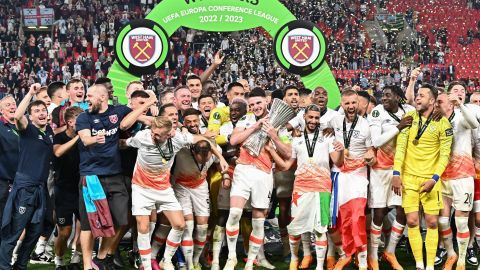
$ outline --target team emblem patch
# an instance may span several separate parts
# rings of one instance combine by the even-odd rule
[[[112,124],[116,124],[118,121],[118,117],[115,113],[114,115],[110,115],[109,118],[109,119]]]
[[[155,51],[155,35],[136,34],[138,35],[129,35],[129,47],[130,53],[134,60],[141,64],[145,63],[152,58]]]
[[[215,120],[219,120],[221,116],[220,115],[218,112],[215,112],[213,116],[213,117]]]
[[[65,218],[59,218],[58,221],[59,224],[61,225],[65,224]]]
[[[23,215],[26,211],[26,207],[20,206],[18,210],[19,214]]]
[[[447,136],[452,136],[453,134],[453,129],[451,128],[449,128],[445,130],[446,137]]]
[[[315,37],[308,35],[292,35],[288,37],[289,49],[290,56],[296,61],[300,63],[306,62],[312,56],[313,50],[313,38]]]
[[[374,117],[378,117],[379,115],[379,111],[378,110],[374,110],[372,113],[373,118]]]

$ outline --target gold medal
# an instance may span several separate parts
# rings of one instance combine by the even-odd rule
[[[344,156],[348,157],[349,155],[349,150],[348,149],[344,149]]]
[[[415,144],[415,146],[418,145],[419,141],[416,139],[415,138],[412,142],[414,146]]]

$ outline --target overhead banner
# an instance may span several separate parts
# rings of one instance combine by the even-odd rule
[[[312,89],[321,86],[328,90],[329,96],[329,107],[336,107],[339,103],[340,93],[334,77],[325,61],[326,47],[326,40],[319,28],[312,22],[297,20],[291,12],[277,0],[163,0],[147,15],[146,19],[132,21],[120,30],[115,43],[115,53],[116,59],[109,72],[108,76],[112,81],[116,95],[121,103],[126,103],[125,90],[130,81],[139,80],[140,76],[154,73],[166,60],[169,48],[168,39],[180,26],[204,31],[217,32],[229,32],[246,30],[259,27],[264,29],[274,38],[272,45],[278,64],[289,72],[300,75],[305,87]]]

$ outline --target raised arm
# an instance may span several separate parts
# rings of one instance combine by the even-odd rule
[[[415,100],[414,93],[414,89],[417,79],[417,78],[421,71],[420,67],[418,67],[411,72],[411,74],[408,86],[407,87],[405,95],[407,104],[414,105],[414,98]]]
[[[120,128],[121,130],[125,130],[131,127],[142,116],[143,112],[153,105],[157,102],[157,98],[153,93],[148,100],[141,106],[128,114],[123,119],[120,124]],[[144,117],[142,122],[146,121]],[[151,123],[151,118],[150,121]]]
[[[26,110],[32,98],[35,94],[41,87],[40,83],[36,83],[31,85],[29,91],[24,97],[18,106],[16,111],[14,115],[15,124],[17,129],[20,130],[25,130],[28,124],[28,121],[25,115]]]
[[[225,56],[221,56],[220,58],[220,54],[222,53],[222,50],[220,50],[215,54],[214,58],[214,62],[199,76],[202,83],[209,79],[209,78],[214,71],[219,67],[223,60]]]
[[[62,156],[75,146],[79,138],[79,135],[76,135],[76,136],[67,142],[63,144],[56,144],[53,146],[54,154],[57,158]]]

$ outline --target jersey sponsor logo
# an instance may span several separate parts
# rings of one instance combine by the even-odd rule
[[[99,130],[93,129],[91,130],[92,136],[94,136],[98,134],[98,133],[102,133],[106,136],[111,136],[116,134],[118,130],[118,127],[111,129],[107,131],[105,129]]]
[[[453,129],[451,128],[449,128],[445,130],[445,135],[448,136],[453,136]]]
[[[26,207],[20,206],[18,210],[19,214],[23,215],[26,211]]]
[[[116,124],[118,122],[118,118],[117,114],[113,114],[115,115],[111,115],[110,114],[109,119],[112,124]]]
[[[380,114],[378,110],[374,110],[372,113],[373,118],[374,117],[378,117]]]

